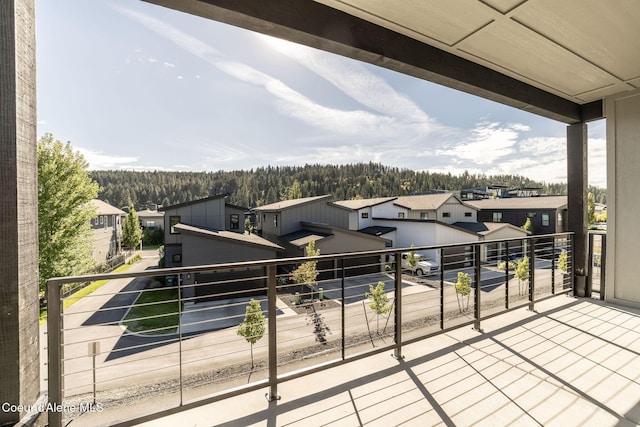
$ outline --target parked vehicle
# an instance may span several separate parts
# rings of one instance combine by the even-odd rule
[[[427,276],[439,273],[440,271],[440,264],[435,260],[428,256],[427,254],[419,252],[415,252],[416,262],[412,268],[409,263],[409,252],[405,252],[401,254],[401,266],[403,270],[409,270],[419,276]],[[395,268],[395,264],[393,256],[391,257],[392,267]]]

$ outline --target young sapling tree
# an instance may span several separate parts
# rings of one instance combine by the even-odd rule
[[[383,281],[379,281],[375,287],[371,283],[369,286],[369,292],[365,293],[366,298],[370,301],[369,307],[376,313],[376,320],[377,324],[376,328],[376,332],[379,336],[379,319],[382,315],[386,314],[390,311],[392,306],[389,302],[389,299],[387,295],[384,290],[385,283]]]
[[[237,335],[244,337],[251,346],[251,369],[254,370],[253,345],[259,341],[263,336],[265,331],[266,318],[263,313],[259,301],[252,298],[246,308],[244,321],[239,324],[237,331]]]
[[[458,272],[457,277],[457,281],[455,285],[455,289],[460,312],[462,312],[468,309],[471,290],[471,279],[469,274],[464,272]],[[466,297],[466,303],[465,305],[464,297]]]

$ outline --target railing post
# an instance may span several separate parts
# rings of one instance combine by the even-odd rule
[[[346,356],[346,332],[345,330],[346,326],[346,322],[345,315],[346,317],[345,308],[346,304],[345,299],[345,265],[344,258],[340,258],[341,278],[341,334],[341,352],[342,360],[345,360]]]
[[[505,264],[505,308],[509,310],[509,266],[510,262],[509,249],[509,241],[505,242],[506,255]]]
[[[444,321],[445,314],[444,309],[445,300],[444,299],[444,272],[445,268],[444,259],[445,261],[444,252],[444,248],[441,248],[440,251],[440,306],[440,329],[443,330],[445,326]]]
[[[183,354],[182,343],[183,339],[182,332],[182,287],[181,285],[182,281],[181,279],[182,275],[178,273],[177,277],[178,297],[178,327],[179,349],[179,386],[180,406],[184,405],[183,404]]]
[[[556,247],[556,241],[555,236],[552,240],[551,257],[551,291],[552,295],[555,295],[555,273],[556,267],[555,269]]]
[[[574,266],[575,260],[575,234],[571,234],[571,259],[569,271],[569,277],[571,282],[570,284],[574,298],[578,296],[577,294],[575,274],[575,270]],[[564,279],[563,281],[563,289],[564,287]]]
[[[534,311],[535,287],[535,241],[532,237],[529,240],[529,293],[529,301],[528,310]]]
[[[589,297],[593,288],[593,273],[594,251],[594,237],[595,239],[594,233],[588,232],[587,237],[588,240],[587,245],[587,270],[586,287],[589,291]]]
[[[402,352],[402,300],[402,262],[401,253],[397,252],[395,255],[395,296],[395,345],[393,357],[397,359],[403,359]]]
[[[62,317],[63,309],[60,297],[60,286],[56,283],[47,283],[47,335],[48,357],[48,402],[55,407],[61,407],[63,398],[62,394],[63,390],[63,368],[62,364],[63,356],[62,339],[61,335],[63,322]],[[62,419],[64,412],[58,410],[48,411],[48,425],[51,427],[62,427]]]
[[[606,267],[606,234],[601,234],[601,241],[600,264],[600,300],[605,301],[605,295],[606,283],[605,279]]]
[[[270,390],[266,397],[268,401],[280,400],[277,389],[278,384],[277,357],[277,339],[276,316],[277,312],[276,301],[276,264],[268,265],[267,283],[268,309],[268,340],[269,346],[268,350],[269,358],[269,380]]]
[[[481,244],[474,244],[474,280],[475,284],[474,289],[474,330],[481,331]]]

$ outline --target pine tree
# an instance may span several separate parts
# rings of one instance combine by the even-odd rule
[[[139,222],[139,218],[133,204],[129,204],[129,212],[125,218],[122,225],[122,236],[123,246],[132,249],[139,245],[142,237],[142,230]]]

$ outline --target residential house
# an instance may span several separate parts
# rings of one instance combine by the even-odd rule
[[[140,225],[143,230],[155,230],[164,228],[164,213],[157,210],[147,209],[138,211],[137,212],[139,219]]]
[[[304,249],[311,240],[315,241],[316,248],[320,250],[320,254],[328,254],[346,252],[355,252],[384,249],[387,244],[387,240],[369,234],[359,233],[353,230],[349,230],[349,209],[331,202],[331,196],[326,195],[282,201],[272,204],[254,208],[258,233],[285,248],[283,256],[290,257],[297,257],[305,255]],[[361,270],[366,265],[372,272],[381,270],[380,260],[376,257],[375,259],[364,259],[350,260],[350,271]]]
[[[255,215],[256,229],[259,234],[268,239],[276,239],[281,236],[300,230],[300,222],[311,222],[331,224],[343,228],[348,228],[349,222],[348,210],[331,202],[331,195],[318,196],[286,200],[254,208],[252,210]]]
[[[226,193],[175,205],[159,208],[164,214],[165,249],[165,267],[190,266],[253,261],[258,260],[276,258],[282,247],[254,234],[244,233],[244,219],[246,208],[226,203]],[[255,270],[261,267],[245,267],[240,269],[233,268],[215,273],[186,274],[181,277],[183,284],[188,285],[198,283],[198,286],[189,286],[182,291],[185,298],[208,299],[245,289],[253,289],[257,287],[254,279],[245,279],[255,276]],[[214,287],[205,285],[210,281],[227,280],[227,285]]]
[[[349,209],[349,223],[348,228],[351,230],[361,230],[374,225],[373,217],[385,217],[394,216],[393,213],[397,213],[391,203],[397,199],[397,197],[381,197],[383,198],[359,199],[337,201],[333,204]],[[404,214],[407,211],[403,209],[399,211]]]
[[[394,201],[394,205],[406,209],[406,215],[399,214],[398,218],[416,219],[425,220],[436,220],[448,224],[452,224],[456,222],[477,222],[477,209],[471,205],[464,203],[453,193],[436,193],[434,194],[416,195],[399,197]]]
[[[101,200],[95,199],[90,202],[95,207],[96,215],[91,221],[91,225],[93,230],[93,257],[97,265],[103,264],[116,255],[120,253],[121,249],[122,227],[122,217],[127,214],[123,211]]]
[[[514,238],[523,237],[528,234],[524,230],[514,227],[497,227],[477,222],[477,208],[463,202],[453,193],[437,193],[432,194],[372,199],[340,201],[335,204],[351,209],[350,218],[350,227],[356,226],[358,231],[386,239],[388,247],[405,248],[412,246],[430,246],[471,242],[496,238]],[[460,254],[447,253],[448,260],[468,257],[464,250],[460,249]],[[482,256],[485,259],[501,248],[488,248]],[[424,251],[433,258],[439,259],[441,254],[435,251]]]
[[[533,234],[553,234],[567,231],[567,196],[541,196],[539,197],[522,197],[487,199],[470,201],[466,203],[478,209],[478,222],[508,223],[521,228],[529,217],[531,221]]]
[[[278,241],[285,249],[284,256],[297,257],[305,255],[305,248],[313,240],[316,248],[323,254],[329,254],[351,252],[362,252],[385,249],[387,240],[371,234],[361,233],[343,228],[321,223],[300,222],[301,229],[279,237]],[[379,256],[364,256],[362,257],[345,259],[344,263],[345,271],[347,276],[378,272],[382,269]],[[338,270],[338,265],[333,263],[327,264],[319,261],[318,271],[331,271],[328,275],[320,274],[320,278],[334,277]]]
[[[229,243],[236,244],[243,239],[230,233],[244,235],[244,214],[249,209],[229,204],[225,202],[227,195],[222,194],[170,206],[162,207],[158,210],[164,214],[165,252],[165,266],[172,267],[190,265],[195,265],[194,260],[186,260],[183,253],[184,243],[184,228],[175,228],[179,224],[192,227],[188,229],[192,231],[196,228],[204,230],[204,235],[210,236],[212,232],[217,232],[218,242],[222,239],[227,239]],[[211,263],[220,262],[218,256],[211,252],[207,259]],[[244,261],[243,256],[233,261]],[[275,255],[272,251],[268,259]],[[219,233],[227,230],[229,233]],[[224,262],[229,262],[226,257]],[[265,244],[269,243],[264,239]],[[254,243],[258,240],[254,239]]]
[[[522,228],[506,223],[501,223],[479,222],[474,223],[464,222],[453,223],[453,226],[476,233],[479,241],[487,241],[522,237],[523,238],[530,234]],[[481,260],[495,262],[506,259],[511,254],[522,253],[524,249],[519,241],[515,241],[510,247],[507,254],[507,246],[503,243],[492,243],[482,246]]]

